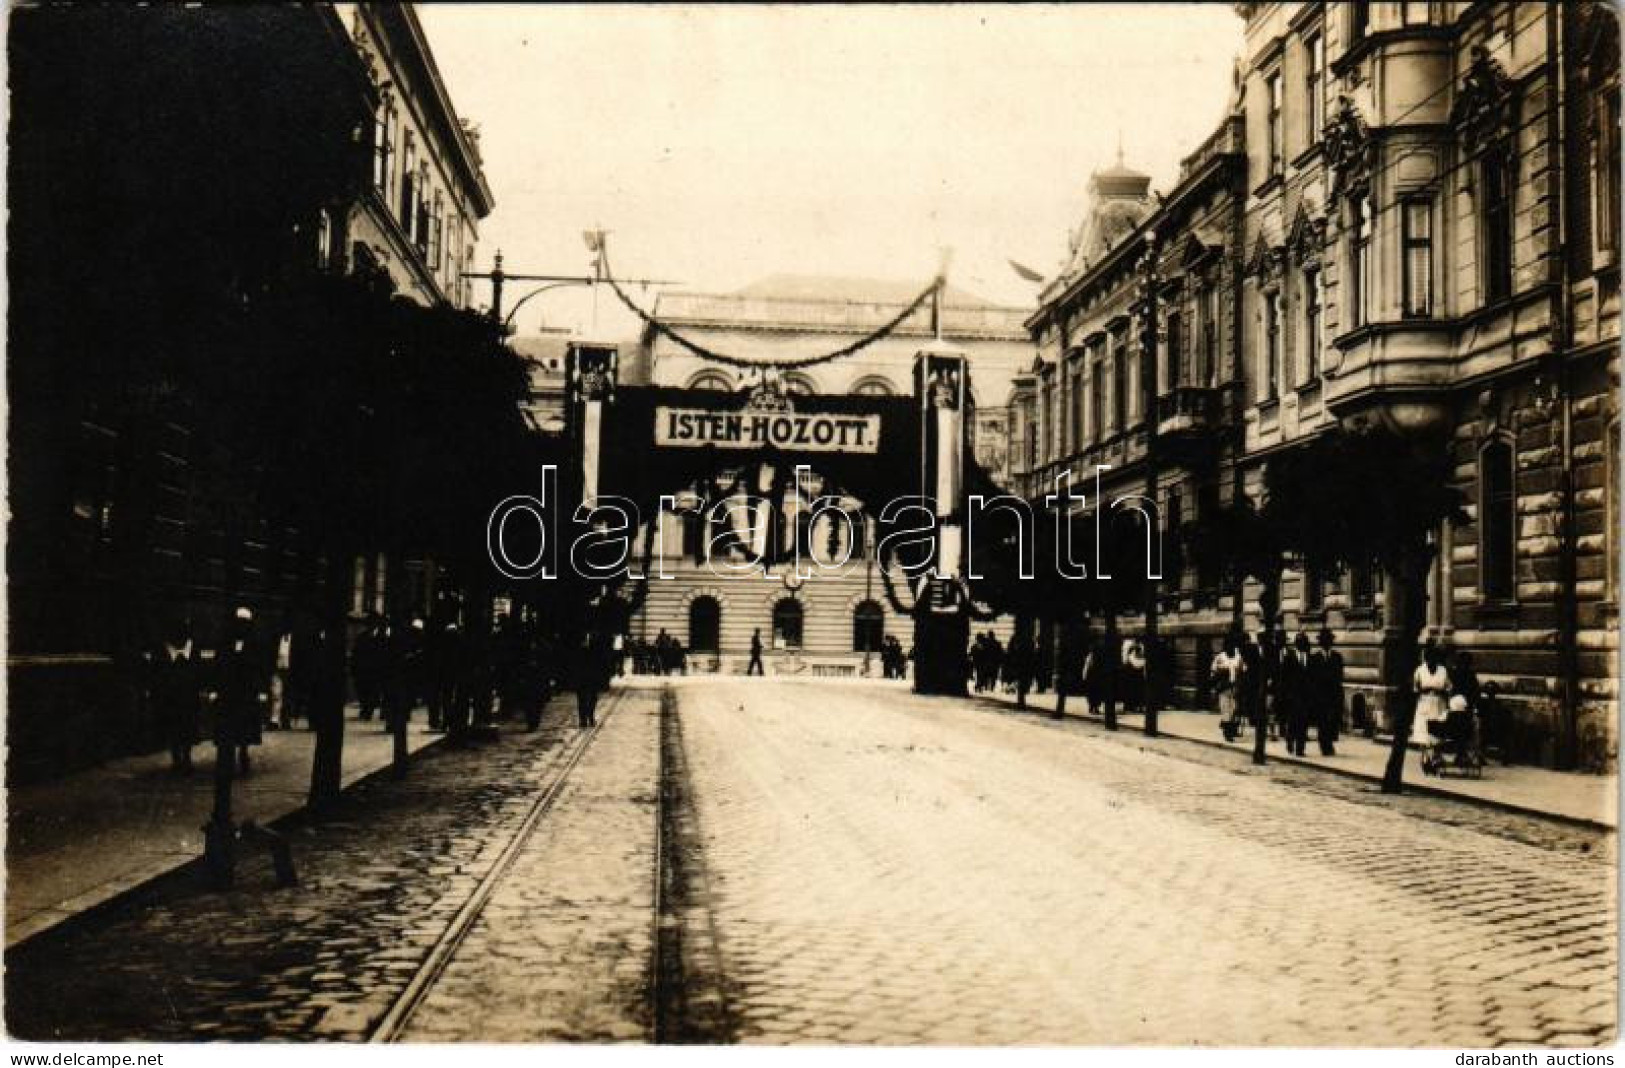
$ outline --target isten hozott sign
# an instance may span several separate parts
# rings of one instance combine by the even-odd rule
[[[711,410],[660,406],[655,409],[655,444],[661,446],[753,450],[767,447],[812,452],[876,453],[879,449],[880,416],[758,411],[719,412]]]

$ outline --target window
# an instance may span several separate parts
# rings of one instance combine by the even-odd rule
[[[688,650],[695,652],[717,652],[719,648],[721,609],[719,602],[712,596],[700,596],[690,602],[688,609]]]
[[[1350,11],[1350,37],[1354,42],[1362,39],[1369,31],[1369,3],[1364,0],[1356,0],[1349,5]]]
[[[733,385],[731,381],[725,374],[715,371],[705,371],[693,377],[685,388],[692,390],[732,391]]]
[[[890,396],[895,395],[895,390],[887,380],[883,378],[871,376],[860,381],[855,385],[852,391],[855,395],[870,396]]]
[[[1402,202],[1402,257],[1404,314],[1409,317],[1429,317],[1432,313],[1432,265],[1431,200],[1413,197]]]
[[[1081,448],[1085,442],[1086,399],[1084,385],[1085,376],[1081,367],[1072,375],[1071,402],[1071,441],[1074,449]]]
[[[847,512],[850,519],[850,528],[838,527],[836,529],[847,529],[850,536],[851,542],[847,556],[848,560],[859,560],[865,558],[867,551],[867,519],[861,511]]]
[[[1274,400],[1278,395],[1282,348],[1281,325],[1281,296],[1278,290],[1264,294],[1264,351],[1265,361],[1262,373],[1264,388],[1263,400]]]
[[[1209,284],[1203,287],[1198,297],[1199,329],[1200,333],[1199,346],[1200,363],[1197,375],[1197,384],[1210,387],[1217,383],[1217,333],[1218,315],[1217,286]]]
[[[1306,381],[1313,381],[1321,375],[1322,292],[1320,270],[1311,266],[1303,271],[1303,289],[1305,328],[1304,341]]]
[[[1114,339],[1112,362],[1113,414],[1113,426],[1115,430],[1121,431],[1127,428],[1129,415],[1128,401],[1129,395],[1128,367],[1129,365],[1127,347],[1122,337]]]
[[[1181,309],[1176,305],[1167,320],[1165,364],[1166,387],[1171,390],[1182,385],[1183,329],[1183,317]]]
[[[1302,574],[1302,596],[1301,611],[1308,614],[1318,614],[1324,612],[1324,581],[1319,574],[1306,568]]]
[[[1516,507],[1513,444],[1507,437],[1496,437],[1482,447],[1479,457],[1479,555],[1480,589],[1485,601],[1512,601],[1515,588]]]
[[[882,607],[874,600],[865,600],[857,605],[853,612],[853,651],[865,653],[879,652],[884,634],[884,617]]]
[[[1416,0],[1407,0],[1401,4],[1403,21],[1405,25],[1425,25],[1429,23],[1431,18],[1430,4],[1426,2],[1416,2]]]
[[[1349,571],[1351,607],[1369,610],[1374,604],[1375,584],[1374,569],[1369,561],[1358,561],[1350,565]]]
[[[1027,425],[1026,454],[1026,466],[1028,470],[1034,469],[1038,463],[1038,429],[1036,420],[1031,420]]]
[[[429,182],[429,172],[428,163],[423,163],[420,168],[417,184],[417,198],[415,206],[416,222],[413,235],[418,252],[427,262],[432,262],[429,243],[430,239],[430,201],[428,196]]]
[[[316,265],[319,270],[327,270],[332,266],[333,244],[333,226],[332,215],[324,208],[318,210],[315,224],[316,250]]]
[[[1512,275],[1511,164],[1505,148],[1496,145],[1486,151],[1480,163],[1480,254],[1485,303],[1495,303],[1508,299],[1511,294]]]
[[[1216,481],[1206,481],[1198,487],[1196,502],[1196,520],[1199,530],[1201,524],[1210,520],[1220,509],[1219,488]],[[1222,564],[1214,552],[1202,552],[1197,555],[1197,585],[1204,590],[1217,590],[1221,582]]]
[[[801,395],[811,395],[817,392],[813,380],[804,374],[790,373],[782,376],[782,385],[786,393]]]
[[[799,601],[786,597],[775,604],[772,613],[772,629],[775,648],[800,649],[803,642],[803,608]]]
[[[1281,77],[1278,72],[1269,76],[1266,81],[1267,90],[1268,116],[1267,144],[1270,176],[1279,175],[1283,169],[1282,116],[1282,96]]]
[[[396,128],[396,118],[393,105],[387,101],[381,105],[374,122],[373,184],[378,193],[387,199],[389,192],[391,159]]]
[[[400,222],[408,238],[412,238],[412,229],[415,219],[417,197],[415,188],[416,174],[416,150],[412,133],[408,131],[406,135],[398,212]]]
[[[1104,437],[1105,405],[1105,361],[1098,361],[1094,364],[1090,378],[1090,399],[1091,433],[1093,441],[1098,442]]]
[[[1175,592],[1184,589],[1183,546],[1182,526],[1183,518],[1183,504],[1181,494],[1176,490],[1170,490],[1167,496],[1164,514],[1161,521],[1159,534],[1162,544],[1164,579]]]
[[[1306,144],[1313,144],[1319,141],[1326,123],[1324,77],[1324,38],[1317,32],[1305,39],[1306,64],[1305,87],[1307,126]]]
[[[443,249],[443,228],[444,208],[442,194],[438,191],[434,194],[428,237],[428,260],[432,270],[438,272],[442,271]]]
[[[1349,289],[1349,319],[1352,327],[1364,326],[1369,320],[1368,302],[1370,298],[1371,264],[1370,247],[1373,225],[1372,205],[1369,194],[1360,197],[1353,210],[1356,214],[1351,246]]]
[[[1620,160],[1620,95],[1617,83],[1597,94],[1591,139],[1592,231],[1597,266],[1613,263],[1619,248],[1619,219],[1621,195]]]

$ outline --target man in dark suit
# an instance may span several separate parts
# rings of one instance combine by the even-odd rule
[[[1321,754],[1325,756],[1335,755],[1335,744],[1340,734],[1343,716],[1344,659],[1334,647],[1334,638],[1329,629],[1322,628],[1318,636],[1319,648],[1311,658],[1309,679],[1317,731],[1317,741]]]
[[[169,627],[164,639],[149,656],[148,692],[152,707],[156,710],[167,747],[171,755],[173,773],[182,774],[192,771],[192,748],[198,743],[198,721],[201,708],[200,689],[192,641],[185,624],[177,622]]]

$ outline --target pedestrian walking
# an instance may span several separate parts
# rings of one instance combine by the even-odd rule
[[[350,670],[359,706],[359,718],[363,721],[370,721],[381,706],[387,649],[386,627],[383,619],[376,614],[370,614],[366,627],[355,639],[350,655]]]
[[[1344,690],[1345,664],[1341,653],[1334,648],[1334,637],[1329,629],[1323,628],[1318,635],[1319,648],[1311,661],[1311,689],[1315,708],[1317,743],[1323,756],[1335,756],[1335,745],[1340,736],[1344,715]]]
[[[273,654],[273,667],[270,681],[269,700],[265,727],[273,730],[290,728],[292,713],[291,677],[293,660],[294,636],[291,629],[283,629],[275,638]]]
[[[1241,722],[1239,711],[1238,688],[1242,667],[1239,635],[1232,632],[1226,635],[1223,647],[1214,657],[1209,669],[1211,684],[1216,694],[1221,731],[1226,740],[1233,741],[1240,735]]]
[[[602,633],[590,630],[584,633],[576,655],[574,685],[577,699],[578,717],[578,729],[587,730],[596,726],[596,705],[602,690],[608,686],[613,668],[611,639]]]
[[[1007,683],[1014,688],[1018,708],[1025,708],[1031,680],[1034,655],[1030,631],[1018,628],[1012,639],[1004,660],[1004,676]]]
[[[1453,652],[1449,659],[1450,690],[1452,694],[1462,696],[1467,703],[1469,711],[1476,715],[1481,696],[1481,685],[1475,669],[1471,653],[1466,650],[1458,650]]]
[[[1266,719],[1266,701],[1268,681],[1263,651],[1255,640],[1249,638],[1240,646],[1241,667],[1236,686],[1238,714],[1248,722],[1256,735],[1267,730]]]
[[[1413,690],[1415,703],[1409,740],[1411,744],[1425,747],[1431,744],[1432,737],[1428,724],[1445,719],[1450,685],[1450,678],[1437,645],[1430,640],[1423,648],[1422,661],[1413,674]]]
[[[746,675],[765,675],[762,658],[763,646],[759,628],[755,628],[753,632],[750,645],[750,655]]]
[[[1477,712],[1481,743],[1487,749],[1493,749],[1504,766],[1511,766],[1513,751],[1509,713],[1499,699],[1499,686],[1492,680],[1483,684],[1479,697]]]
[[[200,687],[191,637],[184,623],[175,622],[168,627],[164,638],[149,656],[148,671],[148,695],[151,707],[155,708],[166,746],[171,756],[171,771],[176,774],[186,774],[192,770],[192,749],[197,744],[200,707]]]
[[[1284,723],[1288,750],[1292,755],[1305,756],[1311,716],[1309,674],[1310,643],[1306,634],[1299,632],[1292,647],[1283,651],[1279,669],[1277,698],[1278,712]]]
[[[1146,657],[1143,643],[1138,639],[1125,639],[1122,646],[1121,681],[1124,712],[1143,712],[1146,686]]]
[[[216,658],[214,693],[215,715],[214,738],[217,749],[217,759],[236,766],[237,773],[246,777],[251,771],[250,748],[261,744],[265,712],[269,702],[270,676],[268,661],[255,640],[252,611],[245,606],[235,610],[225,641]]]

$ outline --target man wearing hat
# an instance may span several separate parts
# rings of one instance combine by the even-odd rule
[[[249,747],[261,743],[263,718],[269,692],[269,670],[254,639],[253,614],[247,606],[239,606],[235,611],[217,662],[215,737],[221,759],[229,762],[235,759],[240,774],[247,775],[250,769]]]
[[[1344,659],[1334,647],[1334,638],[1329,629],[1322,628],[1318,636],[1319,648],[1310,660],[1310,684],[1317,730],[1317,740],[1321,754],[1325,756],[1335,755],[1335,745],[1341,730],[1343,713]]]

